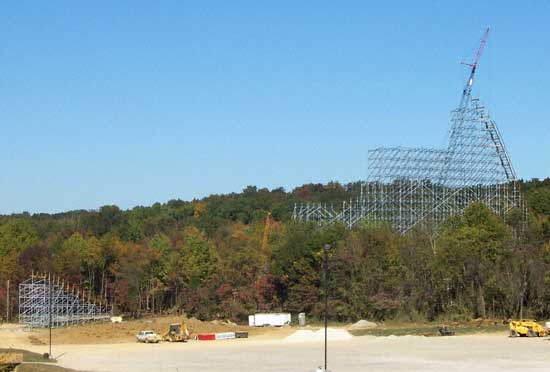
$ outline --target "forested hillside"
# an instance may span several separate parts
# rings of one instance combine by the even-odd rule
[[[363,226],[351,231],[337,225],[323,229],[291,222],[292,207],[296,201],[342,201],[357,193],[360,184],[308,184],[286,193],[283,188],[271,190],[248,187],[238,194],[216,195],[193,201],[172,200],[164,204],[121,210],[115,206],[104,206],[96,211],[74,211],[57,214],[20,214],[0,217],[0,311],[5,315],[6,297],[6,281],[10,279],[12,312],[17,309],[17,284],[34,272],[51,271],[68,281],[90,290],[99,298],[106,299],[115,306],[116,311],[138,315],[150,312],[184,311],[190,316],[207,319],[220,317],[243,321],[249,313],[259,310],[305,312],[313,316],[321,314],[322,292],[320,288],[322,248],[327,243],[331,243],[331,319],[345,321],[361,318],[386,319],[398,317],[409,319],[465,318],[484,316],[515,317],[523,310],[523,315],[539,318],[550,316],[550,179],[525,182],[523,186],[530,208],[528,228],[519,232],[481,205],[471,205],[463,216],[450,219],[440,230],[436,238],[418,231],[406,236],[396,234],[386,227]]]

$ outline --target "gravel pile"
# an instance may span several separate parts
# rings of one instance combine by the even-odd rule
[[[315,342],[324,340],[324,329],[321,329],[317,331],[307,330],[299,330],[288,336],[283,340],[286,342]],[[327,335],[328,341],[339,341],[348,340],[353,337],[350,333],[343,329],[329,328],[327,330]]]
[[[377,325],[376,323],[365,320],[359,320],[359,321],[353,324],[349,329],[352,330],[359,330],[372,329],[377,327]]]

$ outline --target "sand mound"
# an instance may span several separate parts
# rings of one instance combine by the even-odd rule
[[[377,327],[377,325],[376,323],[365,320],[359,320],[359,321],[353,324],[349,329],[352,330],[359,330],[372,329]]]
[[[319,329],[318,331],[304,330],[299,330],[288,336],[283,340],[286,342],[315,342],[324,340],[324,329]],[[353,337],[350,333],[343,329],[327,328],[327,335],[328,341],[337,341],[348,340]]]

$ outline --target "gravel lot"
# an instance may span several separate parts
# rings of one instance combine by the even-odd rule
[[[307,372],[322,364],[323,354],[323,341],[290,342],[284,339],[293,329],[281,329],[260,334],[247,339],[216,341],[194,341],[187,343],[138,344],[134,342],[103,344],[54,344],[53,355],[57,357],[61,366],[81,371],[102,372],[185,372],[202,371],[219,372],[223,371],[256,372]],[[353,337],[349,340],[334,341],[329,343],[329,369],[335,372],[392,371],[533,371],[550,370],[550,338],[510,338],[504,333],[445,337],[397,336],[380,337],[370,336]],[[2,325],[0,329],[0,347],[18,347],[40,353],[47,351],[47,345],[32,344],[32,333],[23,331],[20,326]]]
[[[467,371],[546,370],[550,365],[550,343],[548,339],[512,339],[502,335],[469,335],[449,337],[419,337],[415,336],[389,337],[362,336],[346,341],[333,342],[329,349],[329,368],[334,372],[385,371]],[[298,372],[311,371],[322,362],[323,353],[322,342],[286,343],[280,340],[260,341],[250,339],[207,342],[192,342],[185,344],[141,344],[95,345],[87,347],[80,345],[59,346],[57,352],[66,352],[59,360],[60,365],[80,370],[121,372],[170,371],[180,372],[203,371],[237,371],[276,372],[287,371]]]

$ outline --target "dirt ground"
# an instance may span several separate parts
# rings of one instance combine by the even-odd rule
[[[251,337],[260,338],[268,335],[275,336],[279,334],[283,337],[293,331],[286,328],[253,328],[219,321],[203,322],[194,318],[188,319],[182,317],[166,316],[167,317],[146,318],[138,320],[123,321],[117,324],[102,322],[61,328],[52,330],[52,337],[55,344],[103,344],[133,342],[140,330],[153,330],[161,336],[166,333],[171,323],[178,323],[184,321],[192,334],[215,332],[248,331]],[[48,329],[42,329],[30,331],[24,330],[18,325],[1,325],[0,331],[4,330],[3,334],[11,334],[11,338],[25,344],[25,339],[32,345],[40,346],[48,343],[49,338]]]
[[[294,332],[294,328],[252,330],[250,339],[215,341],[192,341],[185,343],[138,344],[132,340],[135,328],[144,324],[121,324],[117,325],[99,324],[84,327],[75,332],[76,327],[60,331],[57,335],[60,339],[67,340],[80,336],[95,341],[90,344],[84,344],[83,340],[70,344],[54,343],[53,355],[57,357],[59,366],[80,371],[107,372],[183,372],[204,371],[219,372],[231,370],[262,372],[302,371],[312,371],[323,362],[323,343],[318,341],[292,342],[284,340],[285,336]],[[447,337],[401,336],[356,336],[349,340],[329,342],[329,369],[334,372],[395,371],[514,371],[547,370],[550,365],[550,338],[509,338],[505,331],[490,334],[470,334]],[[38,340],[43,338],[43,334],[31,334],[14,326],[1,326],[0,331],[0,345],[10,342],[14,345],[21,345],[30,350],[40,353],[47,351],[46,345],[32,345],[28,336],[37,336]],[[132,333],[117,338],[117,344],[99,342],[95,332],[114,326],[124,326],[125,332]],[[230,330],[233,325],[200,324],[206,330]],[[148,325],[161,323],[172,319],[164,319]],[[75,333],[70,337],[64,333]]]

